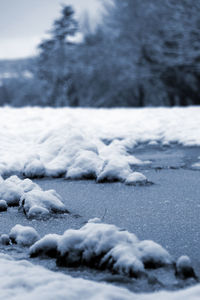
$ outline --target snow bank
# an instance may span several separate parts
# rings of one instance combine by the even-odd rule
[[[30,255],[33,257],[50,253],[54,253],[54,257],[57,257],[58,264],[66,266],[76,266],[85,265],[93,268],[104,269],[109,269],[115,272],[132,276],[137,277],[145,274],[147,268],[157,268],[172,265],[173,261],[168,252],[159,245],[151,241],[139,241],[135,235],[125,231],[121,231],[120,229],[113,225],[99,223],[94,220],[94,222],[90,222],[78,230],[67,230],[62,236],[54,235],[48,235],[37,242],[30,248]]]
[[[134,183],[132,174],[135,165],[145,165],[150,162],[143,162],[131,154],[134,147],[143,143],[150,145],[168,145],[176,143],[186,146],[200,146],[200,107],[176,108],[154,108],[132,109],[80,109],[64,108],[60,109],[46,108],[25,108],[17,109],[6,107],[0,109],[0,175],[23,174],[28,177],[55,176],[53,177],[65,176],[70,179],[94,178],[99,182],[109,180],[117,180],[121,181]]]
[[[37,232],[34,228],[28,226],[24,226],[17,224],[11,230],[9,234],[9,237],[12,242],[23,246],[30,246],[36,242],[39,238],[39,236]]]
[[[43,191],[40,186],[36,184],[29,179],[21,179],[15,175],[14,175],[0,182],[0,211],[7,210],[7,205],[12,206],[14,205],[19,206],[24,209],[23,210],[27,217],[32,218],[41,218],[48,217],[52,213],[61,213],[68,212],[65,206],[62,202],[62,198],[53,190]]]
[[[161,300],[159,299],[166,300],[195,300],[199,299],[200,291],[200,285],[184,290],[173,292],[168,292],[164,291],[155,293],[145,294],[135,294],[123,288],[116,287],[109,284],[99,283],[87,280],[76,278],[56,272],[50,271],[42,267],[33,265],[27,261],[14,261],[7,255],[0,254],[0,281],[1,299],[18,300],[23,300],[27,299],[32,300],[36,299],[41,300],[86,300],[114,300]]]

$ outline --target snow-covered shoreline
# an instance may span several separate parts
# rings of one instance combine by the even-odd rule
[[[200,107],[174,108],[153,108],[131,109],[101,109],[43,108],[14,108],[6,107],[0,109],[0,175],[6,176],[16,174],[22,174],[30,178],[48,176],[57,177],[64,176],[68,179],[76,179],[93,178],[100,182],[117,180],[130,184],[148,184],[148,179],[140,173],[134,173],[134,166],[148,165],[151,161],[142,161],[129,153],[139,144],[168,146],[175,143],[185,146],[200,146]]]

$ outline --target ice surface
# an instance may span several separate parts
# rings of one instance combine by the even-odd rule
[[[200,107],[176,108],[153,108],[131,109],[80,109],[64,108],[60,109],[46,108],[26,108],[18,109],[5,107],[0,109],[0,174],[4,176],[11,174],[23,174],[28,177],[55,176],[53,177],[65,176],[70,179],[95,178],[99,182],[107,180],[117,180],[125,182],[129,182],[131,177],[131,183],[134,184],[134,175],[132,176],[134,166],[147,164],[147,161],[142,161],[132,155],[129,151],[134,149],[136,145],[143,143],[150,145],[168,145],[176,143],[186,146],[200,146]],[[18,195],[16,195],[14,202],[18,202]]]

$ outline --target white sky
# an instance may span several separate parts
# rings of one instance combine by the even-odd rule
[[[86,9],[94,20],[98,18],[100,13],[100,5],[98,0],[0,0],[0,59],[13,58],[20,58],[30,56],[36,53],[36,46],[45,35],[45,33],[50,29],[53,22],[59,15],[59,12],[61,8],[61,4],[68,4],[73,6],[78,15],[82,14]]]

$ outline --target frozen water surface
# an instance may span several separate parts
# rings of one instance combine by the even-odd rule
[[[200,276],[199,235],[200,199],[199,171],[200,159],[200,130],[199,107],[192,107],[185,109],[161,109],[115,110],[50,109],[30,108],[17,110],[9,108],[0,109],[1,136],[0,149],[0,182],[3,188],[0,195],[11,197],[5,188],[5,179],[11,175],[16,174],[20,177],[45,177],[40,179],[33,179],[44,191],[53,189],[62,197],[57,199],[62,201],[69,213],[63,210],[61,214],[56,214],[53,208],[51,212],[52,196],[46,204],[46,194],[42,191],[30,192],[29,196],[34,194],[34,199],[30,200],[26,194],[21,197],[24,192],[23,186],[16,190],[12,183],[8,185],[11,195],[16,195],[13,200],[17,206],[20,202],[21,208],[8,206],[7,210],[0,213],[0,234],[9,234],[10,230],[17,224],[34,227],[41,237],[50,233],[63,234],[66,229],[78,229],[85,225],[89,219],[97,217],[102,219],[104,223],[113,224],[137,235],[140,240],[152,240],[163,246],[176,259],[182,255],[188,255],[192,260],[196,273]],[[105,281],[117,285],[121,285],[137,292],[159,289],[163,287],[173,289],[180,288],[185,283],[177,282],[173,271],[167,272],[163,270],[152,270],[151,282],[135,279],[120,275],[115,275],[108,271],[99,271],[84,267],[72,268],[63,268],[56,265],[55,259],[29,258],[28,247],[17,245],[0,245],[0,251],[10,255],[18,260],[25,259],[55,271],[69,274],[75,277],[80,277],[97,281]],[[29,214],[25,209],[29,202],[28,210],[32,208],[32,218],[38,215],[47,216],[43,219],[30,219]],[[8,203],[13,199],[0,199]],[[79,180],[88,178],[93,178],[93,180]],[[30,188],[35,187],[30,182]],[[154,279],[159,277],[159,283]]]
[[[52,233],[62,234],[66,229],[73,228],[77,229],[81,227],[90,219],[96,217],[101,218],[106,223],[114,224],[136,234],[140,240],[149,239],[161,244],[175,259],[184,254],[191,257],[196,273],[200,276],[200,258],[199,254],[200,240],[199,226],[200,210],[200,198],[199,171],[191,167],[193,162],[198,160],[199,147],[186,148],[174,147],[163,149],[154,146],[137,149],[139,158],[146,160],[151,160],[151,166],[137,168],[155,184],[144,186],[127,186],[119,182],[98,184],[93,180],[81,180],[73,181],[62,178],[58,179],[52,179],[46,178],[34,180],[44,190],[55,189],[61,196],[63,201],[70,213],[52,216],[46,220],[31,220],[26,218],[23,212],[16,207],[9,207],[7,212],[1,212],[1,233],[8,233],[14,225],[19,224],[34,227],[42,238],[45,234]],[[155,284],[151,286],[145,281],[139,281],[118,275],[113,275],[107,271],[101,272],[82,267],[78,268],[64,268],[56,266],[55,260],[35,258],[30,260],[37,264],[41,264],[52,270],[69,274],[75,277],[81,277],[98,281],[104,281],[127,287],[133,291],[150,290],[161,287]],[[1,252],[9,253],[17,259],[25,258],[29,260],[28,249],[18,246],[1,246]],[[175,288],[172,273],[168,278],[160,272],[159,277],[163,278],[163,284],[167,287]]]

